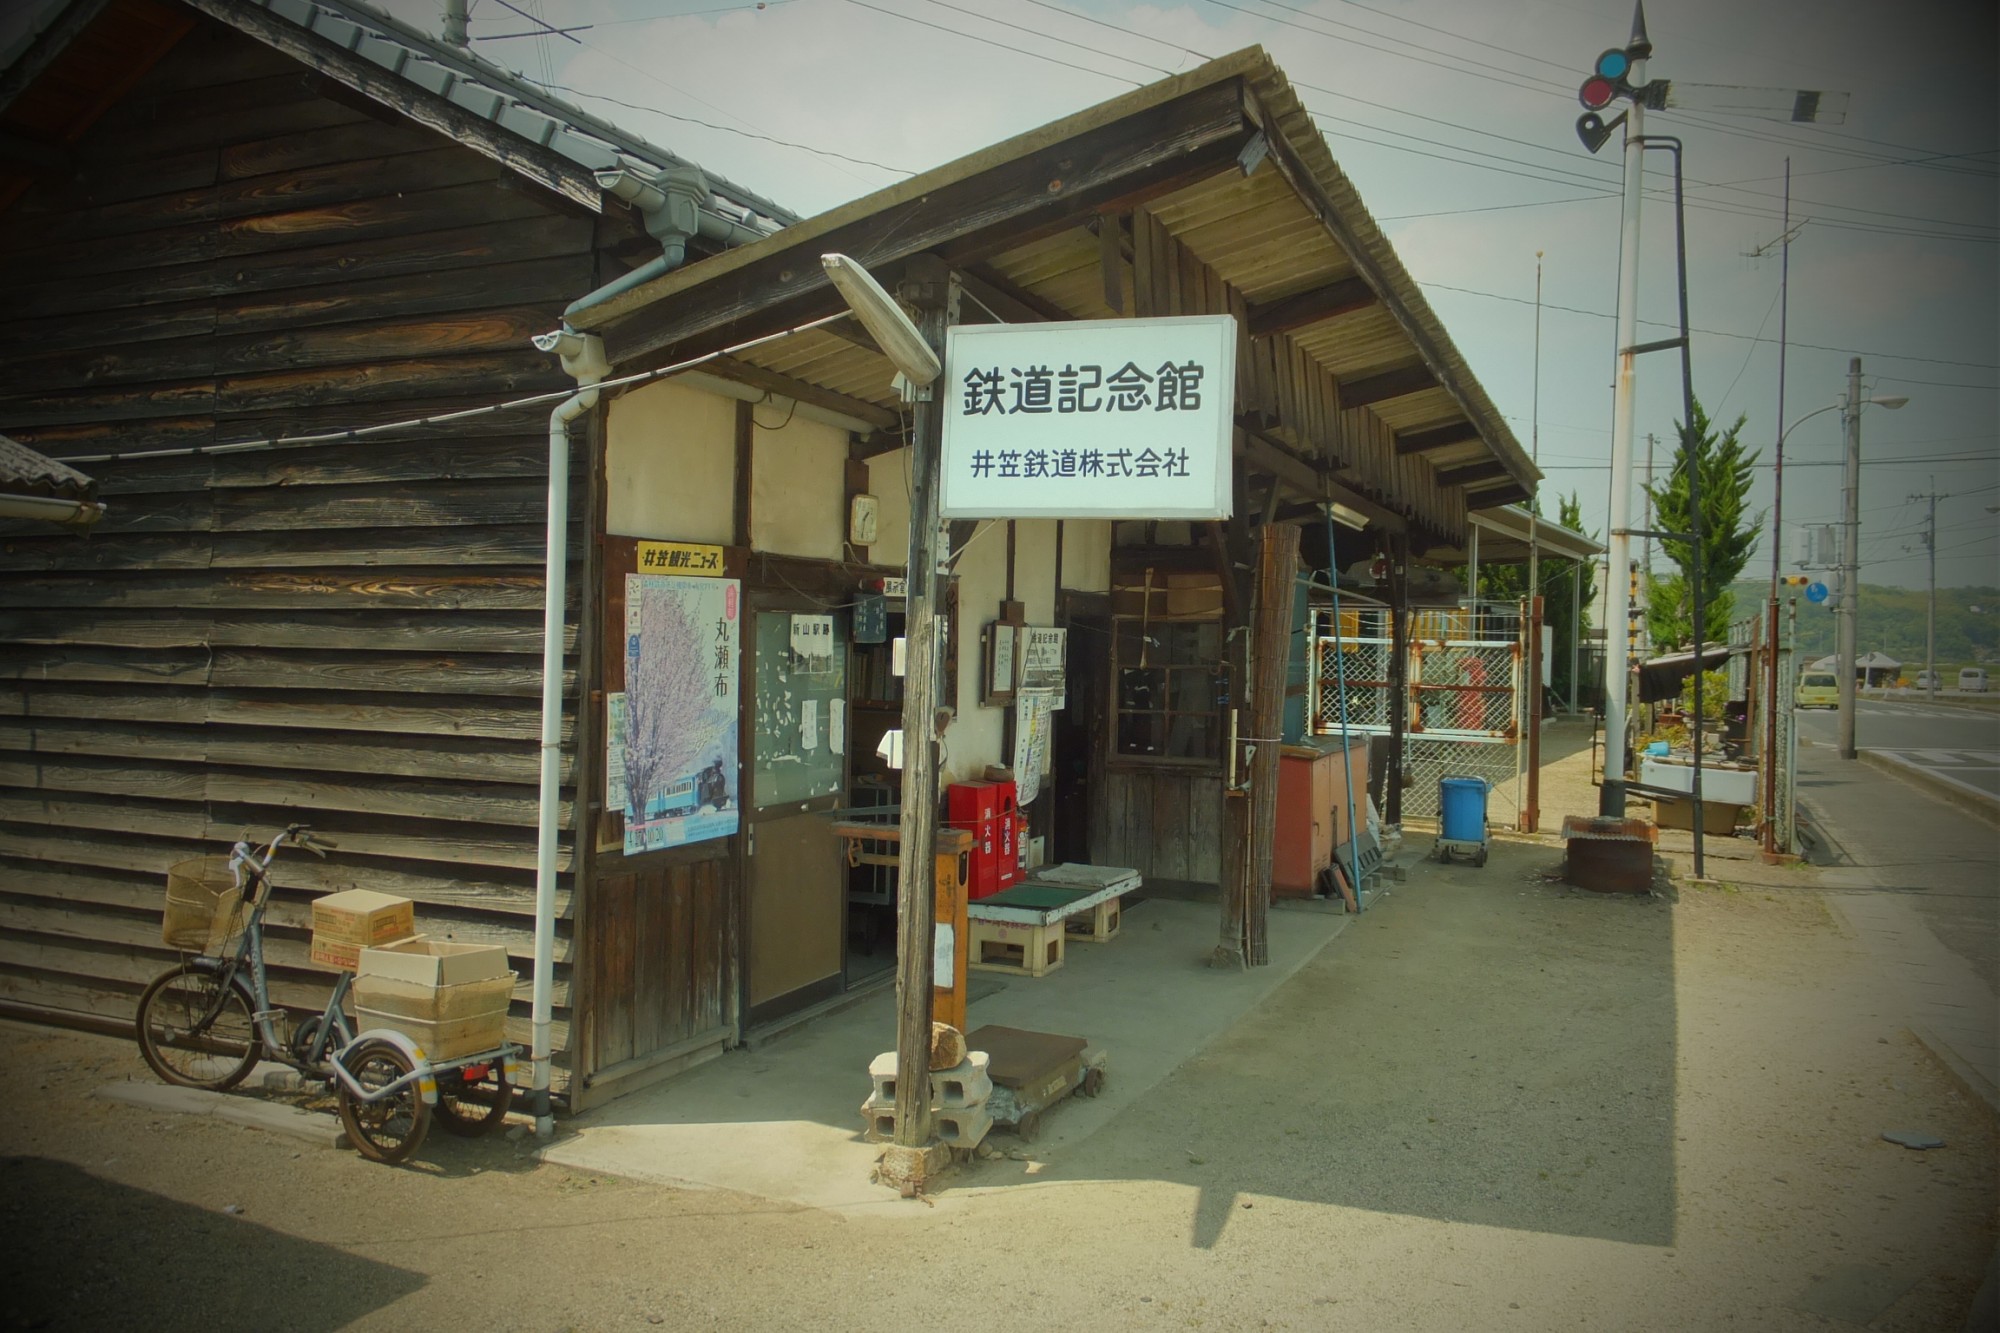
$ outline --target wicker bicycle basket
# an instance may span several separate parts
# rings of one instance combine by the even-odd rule
[[[242,928],[244,914],[241,890],[226,857],[208,856],[180,861],[169,868],[162,932],[163,942],[176,949],[215,952]]]

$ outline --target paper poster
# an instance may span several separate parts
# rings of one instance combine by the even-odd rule
[[[628,803],[627,782],[625,768],[625,736],[626,732],[625,695],[621,693],[607,695],[607,738],[606,753],[607,765],[605,801],[607,808],[624,809]]]
[[[740,584],[733,579],[631,574],[626,579],[626,692],[610,731],[622,754],[626,814],[625,853],[630,854],[735,834],[739,826],[738,685],[741,626]]]
[[[934,927],[933,988],[938,989],[951,989],[955,984],[955,928],[952,922],[937,922]]]
[[[800,748],[808,752],[818,747],[818,700],[814,698],[806,698],[801,701],[800,718]]]
[[[1043,775],[1048,766],[1050,733],[1052,724],[1052,706],[1050,696],[1045,693],[1025,693],[1017,696],[1013,769],[1018,803],[1025,807],[1038,795]]]
[[[831,670],[835,645],[833,616],[826,614],[793,614],[790,623],[790,644],[795,660],[793,671],[806,674],[820,674]]]
[[[1060,709],[1066,707],[1066,674],[1065,670],[1066,628],[1029,626],[1023,630],[1022,647],[1022,663],[1019,687],[1024,692],[1041,692],[1050,696],[1052,708]]]
[[[836,753],[845,753],[845,701],[838,698],[829,700],[828,739],[829,749]]]

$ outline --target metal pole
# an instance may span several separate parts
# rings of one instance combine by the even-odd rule
[[[1844,760],[1856,759],[1856,618],[1859,588],[1858,571],[1861,358],[1850,359],[1847,395],[1842,410],[1846,447],[1845,474],[1843,491],[1844,517],[1843,583],[1838,623],[1839,713],[1839,754]]]
[[[906,578],[906,670],[902,716],[904,762],[898,855],[897,1028],[897,1111],[894,1140],[897,1148],[922,1149],[930,1142],[932,1130],[928,1090],[934,973],[935,843],[938,781],[936,700],[937,696],[936,575],[940,526],[938,478],[942,415],[932,389],[912,405],[911,511]],[[943,353],[948,280],[942,269],[913,263],[901,295],[917,308],[917,324],[930,346]]]
[[[1630,673],[1628,642],[1631,608],[1630,502],[1635,404],[1635,343],[1642,186],[1644,106],[1635,99],[1628,112],[1623,163],[1623,196],[1616,323],[1616,368],[1609,510],[1605,690],[1605,751],[1599,815],[1622,816],[1625,808],[1627,745],[1627,692]],[[1634,61],[1628,79],[1636,87],[1644,85],[1644,56]]]
[[[1935,643],[1936,589],[1936,509],[1938,497],[1932,476],[1931,491],[1927,498],[1929,505],[1926,540],[1929,563],[1926,646],[1926,669],[1928,681],[1927,697],[1932,703],[1936,700],[1937,682]]]
[[[1636,606],[1639,616],[1640,642],[1649,656],[1653,647],[1650,626],[1650,581],[1653,571],[1653,545],[1654,513],[1651,489],[1655,480],[1654,459],[1655,434],[1649,432],[1646,438],[1644,481],[1641,489],[1642,511],[1642,527],[1647,531],[1641,540],[1641,553],[1636,591]]]
[[[1538,250],[1537,255],[1533,374],[1533,389],[1531,401],[1531,461],[1538,466],[1539,407],[1542,282],[1542,266],[1543,252]],[[1539,537],[1538,533],[1539,497],[1529,505],[1529,567],[1527,593],[1530,598],[1539,596],[1542,591],[1539,581]]]
[[[1593,563],[1585,559],[1571,561],[1572,589],[1572,632],[1570,650],[1570,711],[1573,716],[1579,712],[1580,690],[1580,645],[1582,636],[1581,621],[1581,586],[1586,570]]]

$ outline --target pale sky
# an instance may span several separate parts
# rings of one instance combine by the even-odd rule
[[[1259,42],[1283,68],[1456,343],[1525,446],[1537,443],[1547,513],[1559,493],[1580,492],[1588,526],[1602,532],[1607,499],[1618,231],[1618,139],[1593,158],[1575,137],[1576,89],[1602,49],[1625,44],[1631,0],[1196,0],[1170,5],[1079,0],[513,0],[517,9],[588,28],[569,38],[494,38],[535,26],[496,0],[472,0],[474,49],[713,171],[807,216],[1214,56]],[[1909,395],[1904,410],[1863,410],[1862,580],[1923,586],[1921,492],[1938,490],[1938,584],[2000,584],[2000,393],[1996,64],[1995,6],[1988,0],[1652,0],[1650,77],[1693,83],[1849,93],[1845,123],[1819,127],[1671,109],[1649,115],[1646,131],[1685,139],[1695,388],[1713,418],[1748,417],[1743,437],[1764,455],[1755,504],[1768,509],[1778,412],[1781,198],[1787,157],[1792,174],[1786,425],[1843,393],[1850,356],[1862,357],[1865,395]],[[1786,441],[1784,570],[1794,571],[1797,526],[1840,519],[1840,412],[1801,423]],[[1669,159],[1655,153],[1643,217],[1642,340],[1667,336],[1675,313]],[[1664,460],[1681,403],[1676,353],[1641,358],[1637,432],[1657,434]],[[435,33],[442,0],[392,0],[392,12]],[[1537,410],[1536,251],[1544,251]],[[1769,535],[1746,574],[1770,575]]]

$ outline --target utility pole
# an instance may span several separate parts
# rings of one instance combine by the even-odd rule
[[[1936,509],[1939,496],[1935,491],[1932,477],[1930,494],[1909,496],[1911,502],[1924,501],[1928,503],[1927,525],[1924,539],[1929,565],[1925,663],[1929,702],[1936,702],[1937,680],[1935,644],[1936,584],[1935,560],[1936,554]]]
[[[1608,530],[1605,709],[1605,749],[1599,815],[1624,816],[1628,747],[1627,699],[1630,670],[1628,641],[1632,603],[1630,586],[1631,554],[1630,509],[1635,408],[1636,336],[1642,188],[1644,99],[1634,97],[1628,110],[1623,149],[1622,209],[1616,320],[1616,368]],[[1644,87],[1644,65],[1652,49],[1644,26],[1643,9],[1635,6],[1634,28],[1627,52],[1631,60],[1627,80],[1633,87]]]
[[[1651,488],[1654,483],[1654,450],[1657,435],[1649,431],[1647,439],[1644,482],[1642,491],[1643,517],[1642,527],[1645,532],[1642,542],[1639,579],[1636,586],[1640,631],[1640,641],[1646,654],[1650,655],[1653,647],[1650,628],[1651,579],[1653,571],[1653,544],[1654,514]]]
[[[1843,491],[1844,525],[1841,598],[1837,629],[1837,646],[1839,677],[1839,754],[1844,760],[1856,759],[1856,640],[1859,581],[1858,553],[1860,461],[1861,361],[1858,356],[1850,359],[1848,386],[1842,409],[1846,450]]]

